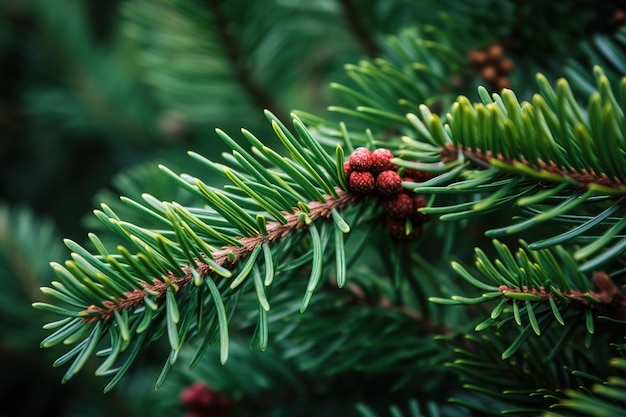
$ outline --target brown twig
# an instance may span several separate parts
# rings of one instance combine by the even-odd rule
[[[459,149],[467,159],[491,165],[491,161],[495,159],[507,165],[513,166],[517,163],[521,163],[526,166],[538,172],[542,171],[562,177],[567,177],[579,183],[581,187],[585,188],[593,184],[615,189],[626,188],[626,183],[621,179],[608,177],[605,173],[598,174],[592,169],[583,169],[579,171],[566,167],[562,167],[551,161],[547,162],[539,159],[537,163],[532,163],[525,159],[517,159],[508,157],[501,154],[494,155],[492,151],[484,151],[477,149],[463,148],[459,146],[458,150],[452,144],[448,144],[448,146],[440,151],[441,158],[443,162],[449,162],[457,159]]]
[[[513,288],[503,285],[498,288],[501,293],[509,292],[531,294],[540,297],[542,301],[547,301],[551,299],[557,303],[565,303],[577,305],[581,307],[596,310],[600,313],[621,320],[626,320],[626,295],[611,279],[605,272],[599,271],[594,273],[593,278],[594,290],[585,292],[575,289],[558,293],[546,290],[544,287],[534,288],[522,287],[524,288]]]
[[[140,288],[125,292],[123,297],[113,300],[103,300],[100,305],[90,305],[83,313],[85,322],[108,321],[113,317],[115,311],[121,311],[131,309],[143,304],[144,297],[154,293],[157,299],[163,297],[169,286],[183,287],[193,280],[192,269],[205,278],[214,272],[211,266],[198,258],[195,265],[187,265],[182,268],[183,275],[175,275],[172,271],[166,277],[154,278],[151,283],[143,281]],[[286,219],[287,223],[269,222],[266,226],[268,233],[238,238],[242,246],[232,245],[225,246],[210,255],[218,265],[228,268],[234,266],[237,261],[246,257],[260,244],[279,239],[298,229],[306,227],[305,223],[299,220],[300,211],[296,209],[294,213],[282,212]],[[328,195],[324,195],[325,203],[314,201],[307,205],[309,217],[313,220],[320,217],[329,218],[333,209],[341,209],[357,201],[358,197],[351,193],[337,188],[337,198]]]

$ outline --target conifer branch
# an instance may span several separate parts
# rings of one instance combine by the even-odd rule
[[[604,271],[599,271],[594,273],[593,277],[594,291],[583,291],[575,289],[571,289],[564,291],[555,288],[547,289],[543,286],[536,288],[530,288],[525,286],[521,288],[505,285],[501,285],[498,289],[504,296],[515,300],[517,294],[524,294],[531,295],[534,300],[540,302],[548,302],[551,300],[557,304],[563,304],[576,305],[581,308],[585,308],[593,310],[600,314],[620,320],[626,320],[626,295],[611,279]]]
[[[212,266],[197,258],[195,266],[189,265],[181,267],[184,273],[180,276],[170,271],[166,279],[153,278],[152,283],[140,282],[141,287],[124,293],[125,298],[119,297],[114,301],[106,300],[102,301],[102,307],[92,304],[81,314],[85,322],[108,321],[113,317],[115,311],[119,312],[142,305],[148,293],[155,294],[157,299],[161,299],[172,284],[180,289],[193,280],[193,269],[204,278],[209,276],[215,271]],[[216,264],[225,268],[231,268],[240,260],[246,258],[257,247],[266,242],[271,242],[281,238],[295,231],[308,226],[302,218],[303,210],[297,209],[292,213],[286,212],[282,213],[288,221],[284,223],[276,221],[267,223],[267,234],[259,234],[255,236],[241,237],[238,241],[241,245],[226,245],[219,250],[211,254]],[[306,213],[311,220],[319,218],[329,218],[333,209],[340,210],[357,201],[359,196],[336,187],[337,198],[329,195],[324,196],[325,202],[313,201],[308,204]]]
[[[475,249],[477,273],[471,273],[459,264],[453,262],[452,267],[469,284],[484,291],[480,297],[468,297],[455,295],[447,299],[431,297],[432,302],[451,305],[465,305],[480,304],[490,301],[498,301],[486,319],[476,325],[475,330],[482,331],[493,326],[501,327],[505,323],[511,323],[522,330],[511,344],[502,354],[502,358],[509,358],[527,341],[529,336],[533,333],[539,336],[553,323],[571,327],[576,326],[573,316],[580,318],[581,311],[585,319],[587,334],[591,337],[594,333],[594,317],[605,317],[624,322],[626,318],[626,294],[611,279],[605,272],[600,271],[594,272],[592,283],[581,270],[569,253],[558,247],[552,250],[531,251],[524,241],[520,241],[521,246],[515,254],[510,251],[506,245],[494,240],[494,246],[499,255],[498,259],[490,260],[481,249]],[[569,309],[570,306],[576,307],[578,314]]]
[[[536,171],[536,177],[545,178],[545,173],[554,175],[555,179],[560,178],[564,181],[575,182],[578,187],[587,189],[597,185],[611,189],[624,191],[626,188],[626,182],[622,179],[615,177],[609,178],[606,173],[596,173],[593,168],[585,168],[578,170],[565,166],[559,165],[552,161],[544,161],[540,158],[534,163],[524,158],[520,159],[511,158],[506,156],[501,153],[495,154],[491,151],[483,151],[479,149],[463,148],[461,144],[457,147],[449,143],[448,145],[440,151],[442,162],[451,162],[457,159],[459,151],[463,153],[464,157],[474,162],[481,163],[485,166],[490,166],[495,164],[499,167],[507,166],[511,168],[519,167],[521,165],[526,166],[530,171]]]
[[[511,329],[511,342],[497,348],[504,360],[513,357],[533,334],[540,335],[556,322],[573,330],[576,318],[584,316],[588,337],[593,335],[596,316],[626,321],[626,294],[603,272],[596,272],[592,283],[584,273],[622,253],[626,240],[581,266],[574,262],[599,251],[599,246],[589,245],[572,258],[559,244],[594,229],[608,243],[624,226],[615,215],[626,192],[622,133],[623,102],[612,95],[608,81],[598,69],[595,73],[599,92],[591,98],[587,114],[579,107],[566,82],[560,80],[555,91],[544,79],[539,79],[542,92],[529,103],[519,103],[511,89],[490,97],[484,89],[478,90],[483,104],[474,104],[462,95],[452,106],[443,123],[427,104],[427,88],[415,93],[422,105],[398,98],[415,88],[417,77],[434,69],[411,65],[395,68],[391,61],[379,60],[346,68],[363,92],[335,84],[357,107],[333,109],[403,135],[403,149],[369,149],[379,145],[371,132],[352,138],[344,128],[333,158],[297,117],[293,118],[295,133],[287,129],[276,115],[265,113],[288,155],[284,157],[246,130],[241,131],[252,148],[248,151],[222,131],[216,133],[234,152],[224,155],[228,165],[221,165],[190,151],[192,157],[230,182],[220,190],[186,174],[178,175],[162,166],[163,171],[207,205],[186,207],[142,195],[147,205],[127,199],[127,204],[161,227],[143,227],[122,219],[106,206],[96,214],[102,222],[132,243],[137,255],[121,246],[113,254],[94,236],[89,237],[99,253],[94,255],[71,241],[72,260],[53,266],[60,280],[42,291],[58,304],[35,303],[35,308],[67,316],[49,327],[55,331],[42,342],[43,347],[81,342],[55,362],[55,366],[71,362],[63,381],[70,379],[96,351],[107,357],[95,373],[114,376],[107,390],[121,380],[140,350],[160,337],[167,338],[171,351],[155,386],[159,387],[185,344],[197,344],[192,365],[198,363],[208,347],[220,341],[220,362],[227,362],[229,346],[229,324],[240,295],[251,298],[258,309],[252,344],[267,349],[269,336],[270,291],[284,290],[292,280],[281,274],[292,265],[273,265],[278,258],[297,259],[296,266],[310,264],[309,278],[299,312],[304,312],[321,281],[329,241],[333,236],[337,287],[345,286],[347,265],[343,237],[352,228],[337,212],[369,196],[381,207],[370,212],[383,219],[391,238],[399,243],[419,239],[430,214],[441,214],[440,220],[456,220],[484,214],[515,204],[541,213],[522,222],[486,232],[493,237],[520,232],[547,220],[564,218],[585,202],[613,204],[593,219],[579,217],[575,232],[538,243],[556,250],[537,251],[527,244],[514,257],[504,245],[495,244],[501,258],[492,262],[478,249],[476,276],[454,262],[453,267],[466,282],[485,292],[474,298],[453,295],[448,299],[425,296],[411,304],[411,297],[365,299],[360,297],[358,284],[349,283],[353,302],[380,306],[370,317],[389,312],[393,319],[421,324],[425,339],[455,334],[423,306],[428,301],[449,305],[496,304],[487,319],[475,326],[477,332],[488,328]],[[268,103],[240,59],[237,41],[219,19],[222,3],[210,0],[219,30],[228,47],[237,78],[257,103]],[[433,207],[437,193],[469,197],[467,202]],[[431,50],[449,56],[432,42],[419,43],[409,53]],[[291,250],[294,236],[308,236],[301,254]],[[320,358],[342,359],[342,352],[334,344]],[[386,368],[385,359],[363,367],[376,372]],[[401,267],[394,272],[394,291],[401,291]],[[347,161],[343,152],[344,143],[352,153]],[[96,350],[99,344],[110,342],[110,349]],[[424,286],[410,284],[416,296]],[[396,47],[402,52],[403,39],[396,39]],[[231,269],[240,271],[230,284]],[[390,88],[377,84],[388,78]],[[434,196],[428,204],[422,193]],[[405,112],[418,109],[420,117]],[[432,78],[437,87],[444,80]]]

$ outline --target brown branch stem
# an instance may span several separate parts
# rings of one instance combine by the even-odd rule
[[[573,169],[569,167],[562,167],[551,161],[546,162],[540,159],[537,163],[532,163],[524,158],[520,159],[513,158],[500,154],[495,154],[490,151],[484,151],[477,149],[464,148],[460,145],[457,149],[451,143],[447,147],[442,149],[440,153],[443,162],[448,162],[457,159],[459,149],[467,159],[484,163],[491,166],[491,160],[495,159],[507,165],[513,166],[517,163],[521,163],[526,166],[538,172],[547,172],[551,174],[563,177],[567,177],[579,183],[584,189],[593,184],[615,189],[626,188],[626,184],[623,180],[616,178],[610,178],[604,173],[598,174],[592,169],[583,169],[579,171]]]
[[[548,301],[550,298],[557,303],[567,303],[577,305],[583,308],[593,309],[604,315],[620,320],[626,320],[626,295],[611,279],[606,273],[599,271],[594,273],[593,278],[594,290],[585,292],[574,289],[557,293],[547,290],[543,287],[535,288],[514,288],[503,285],[498,288],[501,293],[509,292],[531,294],[540,297],[542,301]]]
[[[176,275],[171,271],[167,276],[153,279],[151,283],[141,281],[141,288],[125,292],[123,297],[112,300],[101,301],[101,306],[93,304],[83,311],[85,322],[108,321],[113,317],[115,311],[121,311],[131,309],[143,304],[144,297],[155,293],[157,299],[162,298],[170,285],[180,288],[185,286],[193,280],[193,269],[203,277],[211,275],[214,271],[209,264],[197,258],[195,265],[187,265],[182,267],[183,275]],[[305,223],[299,219],[301,210],[297,209],[292,213],[286,212],[282,213],[288,221],[284,223],[276,222],[267,222],[267,235],[262,234],[242,237],[238,239],[242,246],[228,245],[211,254],[212,258],[218,265],[228,268],[232,267],[240,260],[248,256],[259,245],[265,242],[270,242],[281,238],[296,230],[306,227]],[[307,206],[309,217],[313,220],[321,217],[329,218],[333,209],[342,209],[358,200],[358,196],[344,190],[337,188],[338,197],[324,196],[325,202],[317,201],[309,202]]]

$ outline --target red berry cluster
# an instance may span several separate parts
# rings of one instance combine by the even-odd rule
[[[179,399],[187,411],[186,417],[221,417],[225,416],[228,410],[229,402],[227,398],[223,395],[214,391],[202,382],[196,382],[183,390],[180,394]]]
[[[344,164],[344,172],[348,181],[349,189],[354,193],[373,196],[378,198],[386,216],[386,225],[392,238],[399,240],[415,240],[421,236],[423,229],[423,223],[429,220],[429,216],[418,212],[418,209],[426,206],[426,202],[422,196],[403,188],[402,182],[422,182],[432,178],[432,174],[422,171],[407,169],[400,169],[390,162],[394,155],[387,149],[381,148],[371,151],[364,147],[358,147]]]

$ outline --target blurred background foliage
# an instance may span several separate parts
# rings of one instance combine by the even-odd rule
[[[195,174],[186,152],[192,150],[217,160],[225,145],[216,138],[215,127],[234,134],[243,126],[270,144],[274,140],[262,111],[267,108],[284,121],[295,110],[356,124],[349,116],[326,109],[341,102],[330,83],[354,84],[344,65],[393,56],[388,37],[408,32],[434,38],[456,52],[454,72],[439,74],[443,79],[423,81],[452,98],[461,93],[475,98],[477,85],[510,86],[522,100],[534,93],[534,75],[539,70],[552,79],[565,75],[575,78],[574,87],[584,91],[588,82],[583,74],[595,63],[605,64],[608,74],[623,74],[626,60],[618,59],[626,42],[618,29],[624,21],[622,1],[545,1],[275,0],[128,0],[92,1],[0,0],[0,286],[0,416],[98,416],[183,415],[177,396],[182,388],[213,373],[220,382],[239,374],[240,379],[227,382],[258,393],[278,385],[286,397],[312,381],[301,381],[294,367],[273,365],[271,354],[234,349],[231,368],[179,370],[157,395],[150,388],[160,363],[152,364],[150,354],[118,391],[103,397],[100,392],[103,383],[85,371],[66,385],[59,385],[61,373],[50,366],[56,354],[37,347],[44,335],[41,325],[51,319],[31,310],[31,302],[40,298],[38,288],[54,279],[48,262],[62,262],[66,253],[61,239],[85,240],[86,232],[98,227],[90,211],[103,201],[114,205],[118,195],[137,196],[145,191],[161,199],[184,201],[191,198],[158,171],[157,164]],[[503,78],[493,79],[479,64],[475,53],[495,44],[501,48],[512,66]],[[306,400],[296,401],[271,415],[305,415]],[[240,377],[260,367],[273,382]],[[324,406],[337,412],[337,404],[319,403],[314,415],[323,415]],[[354,393],[355,397],[371,398],[371,392]]]

